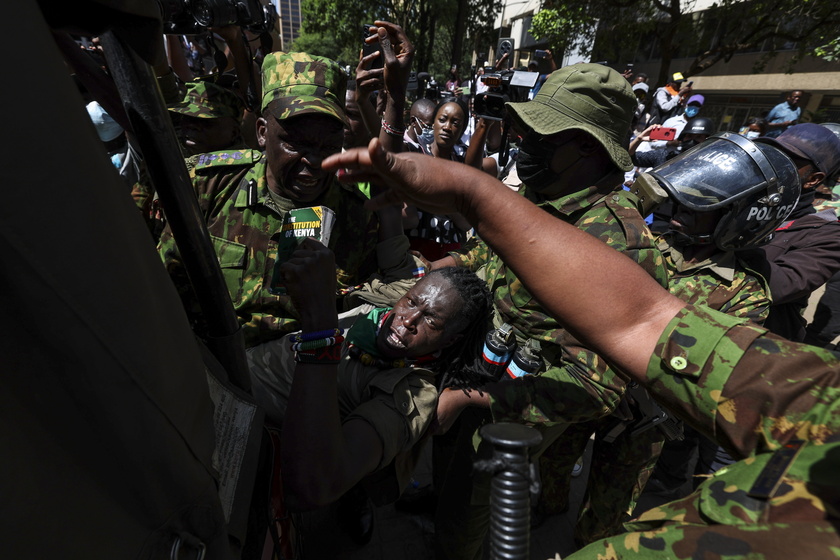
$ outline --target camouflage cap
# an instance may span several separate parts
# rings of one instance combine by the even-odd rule
[[[200,118],[217,118],[228,117],[239,118],[244,108],[244,103],[233,91],[211,82],[196,81],[187,83],[187,92],[183,100],[169,107],[170,111],[188,116]]]
[[[346,93],[347,76],[343,69],[333,60],[300,52],[292,53],[274,52],[266,56],[262,65],[262,96],[261,111],[265,111],[270,105],[273,116],[278,119],[284,119],[308,113],[321,113],[334,117],[345,124],[344,102]]]

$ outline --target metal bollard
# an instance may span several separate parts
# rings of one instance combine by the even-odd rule
[[[542,439],[541,434],[533,428],[513,423],[495,423],[483,426],[480,431],[481,437],[493,446],[493,457],[487,461],[477,461],[475,466],[477,470],[489,471],[492,475],[490,501],[490,560],[528,560],[530,540],[530,497],[532,485],[536,484],[532,469],[528,460],[528,449],[540,443]]]

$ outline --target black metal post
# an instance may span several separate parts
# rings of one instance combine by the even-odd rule
[[[494,475],[491,482],[490,545],[490,560],[528,560],[530,541],[530,492],[533,481],[528,456],[528,449],[540,443],[543,435],[531,427],[510,423],[496,423],[483,426],[480,431],[481,437],[494,446],[492,462]]]
[[[214,250],[182,157],[173,126],[167,114],[152,67],[142,60],[111,30],[100,36],[108,66],[121,97],[132,129],[148,167],[149,173],[166,211],[166,216],[209,328],[208,346],[227,372],[231,382],[245,391],[250,391],[250,381],[244,347],[244,339]]]

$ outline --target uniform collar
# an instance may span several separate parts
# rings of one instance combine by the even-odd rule
[[[240,210],[260,206],[265,206],[273,209],[275,204],[268,187],[266,176],[267,165],[264,159],[251,166],[240,181],[233,197],[235,207]],[[343,189],[350,191],[353,190],[343,186],[336,179],[331,179],[330,186],[320,198],[305,206],[315,206],[320,205],[335,198],[337,191]],[[290,208],[301,206],[289,200]],[[360,192],[358,196],[363,196]]]
[[[736,254],[732,251],[719,251],[714,253],[707,259],[699,263],[687,264],[681,250],[677,246],[669,244],[664,238],[660,237],[658,248],[665,258],[670,261],[676,271],[682,274],[702,269],[712,271],[719,277],[729,282],[733,281],[735,277],[735,273],[738,266]]]

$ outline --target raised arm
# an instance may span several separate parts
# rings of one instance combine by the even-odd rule
[[[369,42],[378,40],[382,48],[381,54],[384,58],[384,82],[388,95],[383,121],[383,125],[378,138],[388,150],[395,152],[402,150],[404,126],[403,117],[409,75],[414,55],[414,48],[402,28],[395,24],[383,21],[376,21],[377,29],[377,36],[368,38]],[[386,123],[391,130],[386,129]]]
[[[382,459],[383,447],[381,440],[370,424],[358,419],[341,424],[338,401],[337,364],[322,360],[314,363],[297,363],[295,370],[282,432],[281,464],[286,495],[292,509],[309,509],[333,502],[369,473],[373,472]],[[334,254],[315,240],[307,239],[281,268],[286,288],[300,314],[303,334],[335,329],[338,323],[334,300],[336,282]]]

